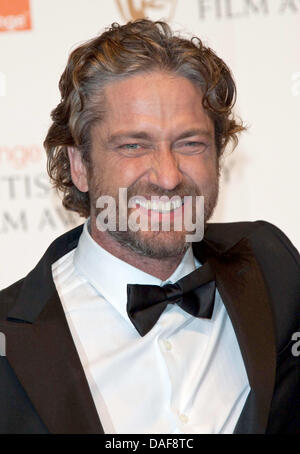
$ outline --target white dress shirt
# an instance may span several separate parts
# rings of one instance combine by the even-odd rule
[[[87,221],[76,249],[59,259],[52,267],[54,280],[66,317],[76,347],[105,433],[130,434],[203,434],[232,433],[239,417],[250,389],[242,357],[230,319],[217,290],[213,314],[211,319],[194,318],[176,305],[168,305],[153,329],[142,338],[130,321],[126,312],[127,294],[127,283],[163,285],[167,282],[175,282],[201,265],[194,259],[192,248],[188,249],[181,262],[167,281],[163,281],[136,268],[110,254],[96,243],[89,234]]]

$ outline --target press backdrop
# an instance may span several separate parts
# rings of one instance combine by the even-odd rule
[[[70,52],[77,45],[101,32],[113,22],[123,23],[128,20],[143,16],[167,19],[174,29],[189,37],[197,34],[226,61],[233,71],[238,89],[236,111],[248,125],[248,132],[241,137],[239,147],[226,158],[223,164],[220,200],[212,220],[224,222],[264,219],[276,224],[287,234],[296,246],[300,248],[299,179],[300,157],[299,143],[300,67],[300,0],[88,0],[0,0],[0,265],[0,288],[4,288],[30,271],[53,239],[84,220],[62,209],[60,200],[50,187],[45,168],[45,155],[42,144],[50,123],[50,112],[59,101],[58,82]]]

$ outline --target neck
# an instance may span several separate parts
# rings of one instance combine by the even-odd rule
[[[173,273],[182,259],[184,253],[180,254],[179,256],[160,259],[144,256],[138,254],[126,247],[120,244],[111,236],[106,232],[102,232],[98,230],[94,222],[91,221],[91,229],[90,233],[93,239],[104,249],[121,260],[143,271],[164,281]]]

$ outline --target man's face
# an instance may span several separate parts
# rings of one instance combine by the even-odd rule
[[[88,182],[91,204],[91,215],[93,226],[97,215],[96,200],[102,195],[112,195],[118,204],[119,187],[128,189],[128,199],[134,196],[142,196],[149,199],[153,196],[181,196],[204,196],[205,210],[205,220],[209,218],[216,203],[218,190],[218,169],[214,137],[214,125],[203,109],[201,101],[202,97],[200,90],[187,79],[160,72],[136,75],[108,85],[105,90],[105,118],[92,128],[91,171]],[[175,256],[184,252],[188,245],[185,240],[186,232],[183,225],[182,231],[143,231],[109,232],[115,240],[138,253],[158,258]],[[138,209],[142,215],[151,216],[151,210],[138,206],[128,210],[128,215]],[[184,205],[180,210],[184,211]]]

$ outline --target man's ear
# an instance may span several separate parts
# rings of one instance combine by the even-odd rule
[[[86,192],[89,190],[88,185],[87,170],[82,158],[80,151],[74,147],[68,147],[68,153],[70,164],[71,174],[72,180],[75,186],[82,192]]]

